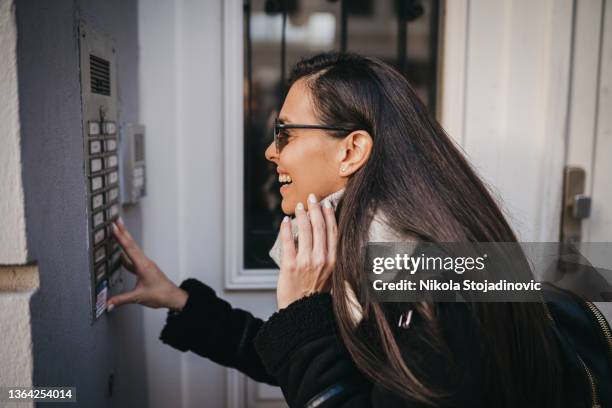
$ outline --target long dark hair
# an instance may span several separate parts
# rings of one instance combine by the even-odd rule
[[[297,62],[289,79],[290,85],[303,78],[312,98],[316,115],[321,123],[368,131],[374,140],[370,158],[348,181],[338,212],[339,236],[337,263],[331,280],[336,318],[343,341],[358,368],[373,381],[407,400],[436,405],[445,397],[444,391],[430,386],[419,375],[414,362],[410,369],[403,358],[392,329],[380,305],[367,296],[363,276],[365,258],[364,248],[373,214],[380,210],[398,233],[410,234],[428,242],[517,242],[516,237],[497,204],[473,169],[420,100],[406,79],[394,69],[377,59],[344,53],[325,53]],[[540,303],[471,303],[470,307],[479,331],[484,370],[483,377],[488,379],[486,398],[499,407],[513,407],[525,395],[539,407],[559,405],[559,370],[554,342],[550,334],[545,309]],[[410,305],[427,324],[415,336],[430,344],[441,343],[435,303],[420,302]],[[366,321],[371,322],[371,332],[363,336],[355,328],[347,302],[348,286],[357,294]],[[430,349],[443,352],[444,344]],[[330,134],[340,138],[347,133]],[[372,349],[377,343],[379,350]]]

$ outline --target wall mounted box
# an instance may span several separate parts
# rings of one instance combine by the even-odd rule
[[[123,204],[135,204],[139,202],[140,198],[146,195],[146,176],[145,153],[145,126],[138,124],[128,124],[121,130],[120,150],[122,158],[121,171],[121,199]]]

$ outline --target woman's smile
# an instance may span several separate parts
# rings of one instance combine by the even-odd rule
[[[287,192],[287,191],[291,185],[292,185],[293,181],[292,177],[286,172],[285,171],[280,169],[281,168],[277,168],[278,178],[278,182],[281,183],[280,192],[283,197],[284,197]]]
[[[280,189],[280,193],[283,197],[284,198],[287,193],[287,192],[290,188],[290,185],[291,183],[287,184],[285,184],[281,185]]]

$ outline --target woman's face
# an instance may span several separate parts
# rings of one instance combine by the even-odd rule
[[[329,136],[324,130],[316,129],[284,129],[288,141],[281,152],[277,153],[274,141],[269,145],[265,152],[265,158],[276,164],[280,183],[290,179],[290,183],[283,183],[280,189],[280,193],[282,197],[282,209],[285,214],[293,214],[296,206],[301,201],[305,206],[308,194],[314,193],[319,200],[345,186],[347,178],[340,176],[340,164],[339,155],[341,147],[342,139]],[[279,114],[279,119],[286,124],[321,124],[315,116],[310,93],[303,79],[295,82],[289,91]]]

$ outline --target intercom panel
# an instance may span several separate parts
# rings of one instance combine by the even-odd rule
[[[79,30],[81,87],[84,151],[84,167],[87,193],[86,206],[88,233],[89,275],[91,279],[92,321],[100,317],[106,308],[106,302],[111,290],[117,291],[121,288],[113,288],[115,283],[120,282],[121,269],[120,264],[121,250],[112,233],[112,222],[118,218],[120,211],[118,120],[118,111],[116,61],[116,52],[112,41],[109,37],[95,31],[82,22]]]

